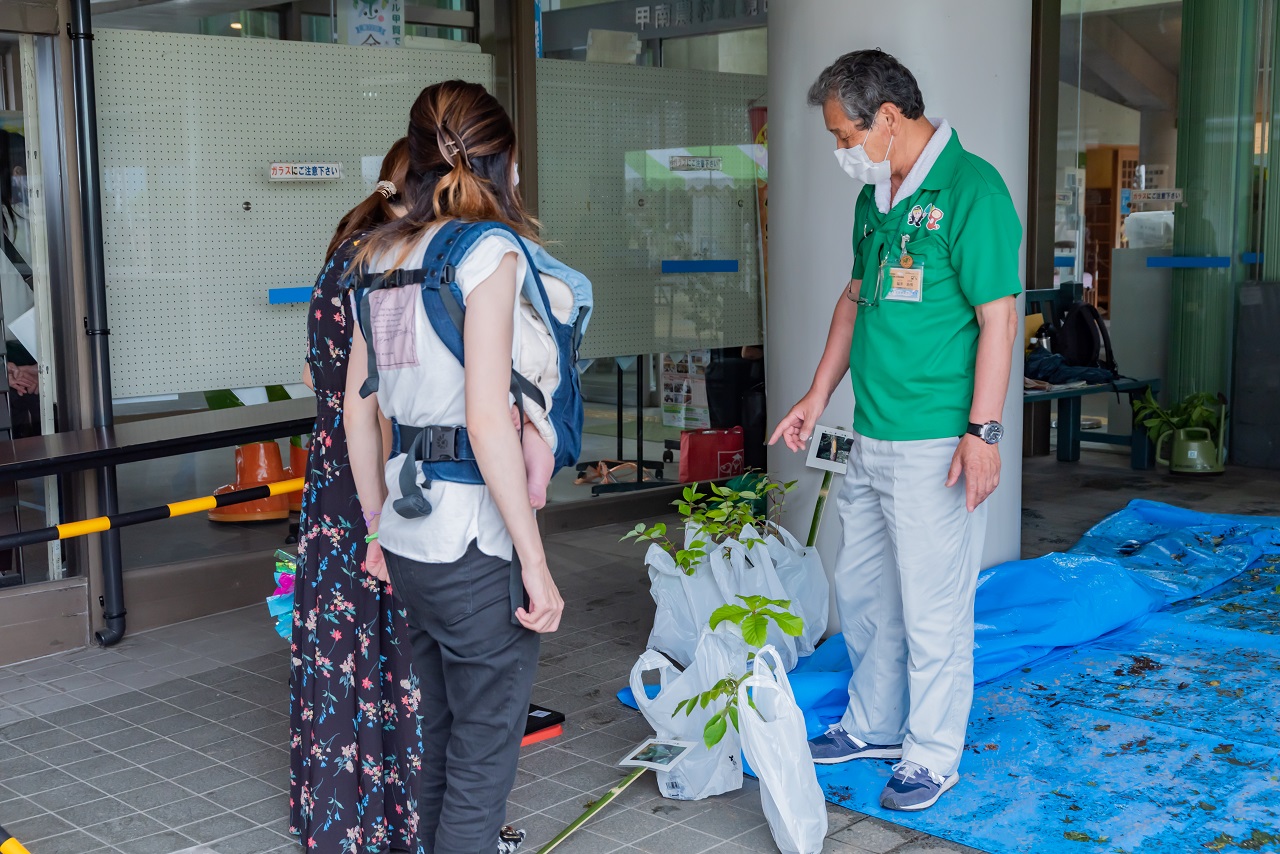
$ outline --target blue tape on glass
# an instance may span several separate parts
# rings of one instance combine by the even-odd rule
[[[1075,256],[1054,256],[1054,268],[1073,268],[1075,265]]]
[[[1264,254],[1259,252],[1246,252],[1241,255],[1241,263],[1250,264],[1260,264],[1264,263]]]
[[[662,260],[661,269],[663,274],[716,273],[739,273],[739,261],[732,259],[726,260]]]
[[[1147,268],[1226,268],[1231,266],[1231,258],[1224,256],[1207,256],[1203,257],[1185,256],[1152,256],[1147,258]]]
[[[287,288],[272,288],[268,290],[269,304],[274,305],[301,303],[309,303],[313,289],[312,287],[289,287]]]

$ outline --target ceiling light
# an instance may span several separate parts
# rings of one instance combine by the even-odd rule
[[[230,23],[230,27],[235,30],[240,30],[244,27],[239,21]]]

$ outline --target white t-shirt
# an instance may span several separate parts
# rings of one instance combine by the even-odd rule
[[[378,404],[385,415],[407,425],[465,425],[464,370],[432,328],[423,308],[419,287],[378,290],[370,297],[370,320],[379,366]],[[379,521],[379,541],[382,547],[395,555],[426,563],[446,563],[460,560],[473,540],[484,554],[509,560],[512,555],[512,542],[503,519],[486,486],[436,481],[423,493],[433,508],[429,515],[415,519],[404,519],[392,507],[401,494],[399,479],[406,455],[397,453],[384,467],[388,496]],[[508,237],[494,234],[480,239],[457,270],[457,281],[464,300],[494,273],[507,254],[515,254],[519,266],[511,288],[524,279],[527,263],[522,250]],[[425,252],[438,227],[430,229],[400,266],[405,269],[421,268]],[[519,299],[514,299],[512,363],[519,363],[521,334]],[[372,266],[375,273],[389,269],[399,251],[382,255]],[[418,466],[417,481],[420,486],[424,479]]]

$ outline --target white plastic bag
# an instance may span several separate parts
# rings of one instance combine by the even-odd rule
[[[830,584],[817,549],[803,547],[790,532],[779,526],[777,536],[771,535],[764,540],[781,584],[792,603],[791,611],[804,621],[804,633],[797,639],[797,654],[802,657],[811,655],[827,630],[829,615]]]
[[[710,615],[726,601],[710,571],[705,558],[700,561],[693,575],[686,575],[667,551],[654,543],[645,555],[651,582],[651,594],[656,606],[654,624],[647,646],[661,651],[683,667],[688,667],[693,660],[701,633],[707,628]],[[685,548],[702,536],[700,529],[689,525],[685,533]]]
[[[753,674],[739,686],[739,719],[744,752],[748,763],[760,782],[762,808],[777,846],[782,854],[821,854],[828,827],[826,806],[807,743],[804,717],[796,702],[780,658],[772,647],[765,646],[756,656]]]
[[[759,544],[749,548],[741,541],[730,539],[721,544],[720,548],[713,549],[708,556],[709,568],[719,587],[722,601],[738,605],[744,604],[740,596],[760,596],[775,600],[786,600],[790,598],[778,576],[767,548]],[[797,662],[797,638],[785,634],[777,624],[770,619],[765,642],[776,648],[787,670],[794,668]],[[763,540],[753,528],[745,526],[742,533],[742,540]]]
[[[682,800],[697,800],[742,788],[742,775],[740,736],[731,724],[715,748],[706,748],[702,730],[709,719],[726,706],[727,700],[722,698],[687,715],[683,709],[672,715],[680,701],[699,695],[726,677],[740,675],[747,670],[746,646],[730,625],[723,625],[717,632],[703,631],[692,664],[679,673],[667,658],[653,650],[644,652],[633,667],[630,682],[637,705],[659,738],[688,740],[697,744],[672,772],[656,772],[659,791],[665,797]],[[660,690],[652,700],[647,696],[641,675],[652,670],[660,672]]]

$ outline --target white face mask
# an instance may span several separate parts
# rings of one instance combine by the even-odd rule
[[[878,162],[871,161],[864,148],[865,141],[870,132],[870,128],[862,141],[851,148],[835,150],[834,154],[842,169],[851,177],[864,183],[873,185],[888,182],[891,176],[891,169],[889,157],[893,142],[892,135],[883,160]]]
[[[520,178],[518,166],[518,163],[513,164],[513,187],[519,186],[520,182]]]

